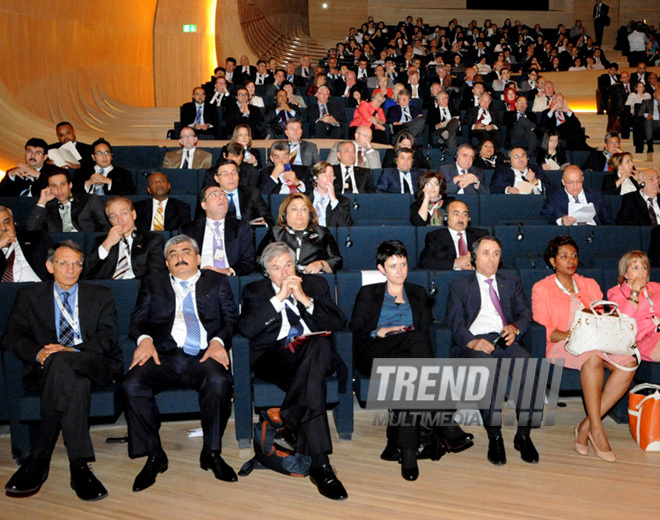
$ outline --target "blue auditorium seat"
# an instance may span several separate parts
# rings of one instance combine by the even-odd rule
[[[157,146],[144,145],[138,146],[113,146],[113,163],[117,165],[130,170],[147,169],[156,170],[160,168],[164,154],[164,150]]]
[[[502,262],[505,267],[512,268],[516,266],[516,258],[528,258],[540,267],[544,265],[542,258],[543,253],[547,246],[548,241],[558,235],[566,233],[566,228],[548,225],[542,226],[519,226],[515,225],[505,226],[500,225],[494,227],[494,234],[502,242]]]
[[[480,218],[483,223],[487,225],[493,225],[504,224],[508,222],[542,222],[539,215],[544,205],[544,197],[537,195],[518,196],[514,195],[498,194],[491,194],[480,197]]]
[[[340,252],[344,260],[343,269],[370,269],[375,268],[376,251],[379,244],[386,240],[399,239],[406,245],[409,255],[409,269],[415,269],[417,265],[417,257],[415,231],[414,226],[409,225],[405,226],[355,226],[351,228],[338,228],[336,237]],[[353,243],[353,247],[347,247],[346,240],[349,235]]]
[[[616,263],[624,252],[636,249],[642,249],[642,228],[635,226],[572,226],[565,228],[576,241],[580,249],[579,254],[581,260],[588,265],[594,265],[595,257],[612,258]]]
[[[413,200],[412,196],[403,194],[378,194],[367,194],[347,195],[352,202],[351,213],[356,226],[369,225],[407,225],[410,221],[410,213],[409,208]],[[356,200],[358,204],[358,209],[354,208]]]
[[[17,227],[24,228],[31,213],[39,197],[0,197],[0,205],[11,209],[12,211],[13,217]]]

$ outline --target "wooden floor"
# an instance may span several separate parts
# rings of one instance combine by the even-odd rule
[[[196,519],[215,518],[242,519],[509,519],[652,519],[660,517],[660,453],[644,453],[634,444],[627,427],[606,419],[606,428],[618,461],[612,464],[599,460],[593,453],[586,457],[579,456],[572,450],[572,430],[583,414],[580,398],[563,399],[568,407],[557,409],[555,425],[533,431],[533,438],[540,453],[540,464],[524,464],[512,447],[513,427],[505,428],[504,434],[509,464],[497,468],[486,461],[487,438],[482,427],[474,426],[465,429],[475,434],[475,446],[463,453],[446,455],[438,462],[420,461],[420,479],[413,483],[402,480],[396,463],[380,461],[379,454],[384,445],[384,426],[373,426],[374,412],[356,408],[356,426],[353,440],[340,442],[335,438],[331,461],[349,494],[349,500],[337,503],[321,497],[308,479],[288,477],[269,471],[257,471],[233,484],[216,481],[210,473],[200,470],[198,461],[202,438],[187,438],[187,430],[199,426],[196,422],[166,422],[162,429],[163,444],[169,456],[170,466],[153,487],[141,493],[131,492],[132,481],[143,465],[144,459],[132,461],[128,458],[125,444],[104,444],[105,437],[123,435],[125,426],[95,427],[92,433],[96,451],[95,473],[109,490],[109,497],[101,502],[87,503],[78,500],[69,486],[68,466],[63,445],[59,442],[54,454],[49,478],[37,495],[21,499],[0,497],[0,519]],[[251,457],[251,450],[237,449],[232,419],[225,435],[224,457],[236,470]],[[4,484],[16,468],[10,456],[9,435],[0,436],[0,482]]]

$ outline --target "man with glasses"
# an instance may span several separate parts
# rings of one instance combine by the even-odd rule
[[[495,194],[528,194],[541,195],[545,194],[551,182],[549,178],[541,167],[535,164],[528,164],[528,159],[526,151],[520,147],[516,147],[511,150],[510,155],[510,165],[503,165],[497,168],[495,171],[490,184],[490,193]]]
[[[7,170],[6,174],[0,183],[0,196],[11,196],[38,197],[40,193],[47,185],[47,173],[55,169],[55,166],[47,163],[48,156],[47,151],[47,145],[44,140],[37,138],[30,138],[25,145],[25,162],[17,164],[14,168]]]
[[[215,139],[221,137],[222,130],[220,124],[218,113],[217,106],[206,101],[206,94],[203,87],[196,87],[193,91],[191,101],[181,106],[180,111],[181,125],[190,127],[194,129],[198,135],[203,134]]]
[[[178,235],[167,241],[163,251],[169,272],[163,272],[151,275],[142,280],[136,306],[131,318],[129,336],[137,345],[131,364],[120,389],[124,404],[128,428],[128,453],[131,458],[147,457],[145,465],[135,479],[132,490],[137,493],[155,484],[157,475],[168,470],[168,460],[159,435],[160,420],[155,395],[164,390],[183,386],[198,391],[203,435],[203,444],[199,461],[202,470],[211,470],[216,479],[228,482],[238,481],[235,472],[222,458],[222,438],[230,413],[233,381],[228,354],[237,317],[237,311],[227,277],[207,269],[200,270],[200,251],[196,241],[185,235]]]
[[[231,135],[238,124],[246,124],[250,126],[253,139],[258,139],[262,136],[259,128],[263,120],[262,114],[258,107],[249,104],[250,98],[247,88],[238,88],[236,95],[236,100],[228,103],[225,108],[224,119],[226,126],[227,135]]]
[[[80,499],[90,501],[103,499],[109,494],[90,469],[87,462],[94,460],[94,453],[88,425],[92,385],[99,387],[107,386],[121,370],[121,352],[117,344],[117,321],[113,292],[105,287],[78,282],[83,267],[83,254],[79,245],[72,241],[63,241],[49,248],[46,268],[54,277],[54,282],[43,282],[29,285],[19,291],[13,305],[3,345],[26,365],[24,384],[30,391],[38,391],[41,396],[41,422],[37,439],[31,455],[6,484],[5,489],[9,496],[27,496],[37,492],[48,477],[52,452],[61,429],[69,460],[72,487]]]
[[[209,169],[212,165],[212,154],[204,150],[195,148],[198,141],[194,128],[185,126],[180,130],[179,137],[179,144],[183,149],[166,152],[161,168],[168,169]]]
[[[146,275],[166,270],[162,255],[164,244],[162,235],[148,231],[138,231],[135,224],[136,214],[132,201],[126,197],[113,197],[105,203],[105,212],[112,226],[107,236],[96,237],[93,248],[86,262],[85,273],[85,279],[111,279],[115,280],[141,278]]]
[[[199,218],[182,229],[183,233],[193,238],[200,247],[201,265],[202,270],[212,270],[230,276],[242,276],[251,273],[255,266],[255,252],[251,229],[247,222],[228,215],[229,207],[228,196],[220,186],[208,186],[203,188],[199,196],[201,206],[207,218]]]
[[[92,156],[95,166],[89,169],[80,169],[75,173],[73,181],[74,188],[74,192],[79,193],[83,192],[93,194],[100,196],[107,195],[131,195],[135,194],[135,186],[132,179],[132,174],[127,170],[123,168],[114,166],[112,163],[113,159],[112,148],[109,142],[102,138],[100,138],[92,144],[93,151]]]
[[[483,183],[485,178],[485,174],[483,170],[473,166],[475,155],[475,149],[469,144],[466,143],[459,146],[456,153],[456,163],[445,165],[440,167],[439,171],[444,174],[447,181],[447,194],[475,194],[479,193],[484,194],[489,193],[488,189]]]
[[[583,174],[579,167],[575,165],[570,165],[564,170],[561,182],[565,189],[558,189],[547,198],[545,205],[540,214],[541,218],[545,219],[551,224],[567,226],[578,225],[612,225],[613,221],[610,211],[600,192],[583,188],[584,179]],[[592,209],[596,212],[593,219],[586,221],[575,216],[576,212],[585,209]],[[584,207],[591,204],[591,208]]]

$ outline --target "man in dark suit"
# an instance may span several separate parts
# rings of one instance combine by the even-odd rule
[[[604,28],[610,25],[610,19],[608,15],[609,11],[609,6],[603,3],[602,0],[596,0],[593,11],[594,28],[595,36],[595,44],[599,46],[602,45],[602,40]]]
[[[528,159],[526,151],[522,147],[517,147],[510,150],[510,157],[511,161],[510,165],[502,165],[496,169],[490,183],[490,193],[497,194],[512,194],[529,193],[535,195],[545,195],[548,189],[551,189],[551,181],[543,169],[539,166],[535,164],[528,164]],[[525,191],[529,184],[534,185],[531,192]],[[526,187],[521,192],[521,184]]]
[[[644,138],[647,144],[647,153],[653,153],[653,138],[660,128],[660,89],[656,89],[651,99],[644,100],[639,107],[637,114],[640,119],[643,120],[644,132]]]
[[[16,166],[8,170],[0,183],[0,196],[17,196],[38,197],[42,189],[47,188],[47,175],[49,171],[53,171],[56,167],[46,162],[48,158],[47,152],[48,148],[44,140],[36,138],[31,138],[26,142],[25,149],[25,163],[20,163]]]
[[[486,230],[471,227],[468,206],[460,200],[453,200],[447,206],[446,211],[447,219],[446,226],[426,234],[424,247],[420,254],[419,264],[420,268],[436,270],[473,270],[469,252],[472,245],[477,239],[488,234]]]
[[[129,336],[137,344],[132,363],[120,389],[124,404],[128,428],[128,449],[130,458],[147,457],[145,465],[134,481],[133,491],[138,492],[153,485],[158,474],[168,470],[168,461],[158,434],[160,421],[154,395],[166,389],[181,386],[195,389],[199,394],[203,442],[200,458],[201,469],[211,469],[216,479],[233,483],[238,479],[234,471],[222,458],[222,437],[230,415],[233,382],[228,354],[237,317],[237,311],[227,277],[210,270],[200,270],[200,252],[197,243],[187,235],[178,235],[168,240],[164,251],[169,272],[158,273],[142,279],[135,309],[131,316]]]
[[[302,141],[303,132],[302,121],[296,118],[292,118],[287,121],[285,129],[285,135],[288,141],[290,155],[289,160],[290,164],[310,168],[315,164],[320,161],[320,157],[317,145],[311,141]]]
[[[400,148],[396,150],[396,156],[395,160],[396,168],[384,168],[377,184],[377,193],[403,193],[414,194],[417,187],[417,181],[422,170],[417,169],[412,169],[413,159],[413,150],[409,148]]]
[[[480,410],[489,439],[488,460],[495,465],[503,465],[507,462],[501,430],[501,402],[497,402],[495,395],[500,376],[501,360],[529,359],[529,352],[517,342],[528,329],[532,314],[524,296],[520,279],[515,275],[507,273],[497,273],[501,258],[501,243],[493,236],[484,236],[475,242],[471,250],[475,274],[463,277],[450,283],[447,304],[446,326],[452,330],[452,358],[493,359],[498,360],[493,382],[493,394],[489,409]],[[517,395],[516,412],[518,419],[518,427],[514,442],[515,449],[520,452],[523,462],[538,463],[539,456],[530,436],[534,407],[529,405],[524,408],[523,401],[525,384],[526,360],[519,388],[510,390]],[[533,392],[530,403],[535,401]]]
[[[365,82],[358,82],[354,71],[350,70],[346,73],[345,80],[337,79],[332,85],[332,91],[334,96],[347,98],[347,107],[354,108],[359,104],[360,100],[368,100],[370,97],[368,88],[366,86]]]
[[[609,225],[613,224],[610,210],[599,191],[583,189],[584,177],[580,168],[574,165],[570,165],[564,170],[561,181],[564,189],[555,190],[547,199],[539,217],[546,219],[551,224],[569,226],[578,224],[576,217],[569,214],[569,201],[584,205],[593,204],[596,214],[593,220],[586,223],[592,225]]]
[[[336,193],[335,186],[335,174],[332,165],[325,161],[321,161],[315,165],[312,171],[312,181],[314,188],[311,194],[310,199],[317,214],[319,225],[324,227],[333,228],[337,226],[353,226],[353,220],[350,213],[351,202],[347,197]]]
[[[48,145],[49,150],[55,149],[70,143],[80,156],[79,163],[68,162],[64,167],[71,169],[80,169],[78,168],[88,169],[94,165],[91,155],[93,151],[91,145],[77,141],[75,130],[69,122],[63,121],[56,124],[56,134],[59,142]]]
[[[136,214],[135,224],[139,231],[174,231],[180,229],[191,221],[191,208],[188,204],[178,199],[169,197],[170,185],[167,178],[163,173],[155,172],[148,177],[147,184],[147,191],[152,197],[134,203]]]
[[[255,266],[255,251],[251,229],[247,222],[236,218],[227,216],[229,203],[225,192],[220,186],[206,186],[200,193],[199,199],[202,207],[206,214],[206,218],[198,219],[185,227],[181,230],[195,240],[201,249],[201,262],[202,269],[209,269],[230,276],[242,276],[251,273]]]
[[[212,182],[207,183],[205,178],[205,186],[220,186],[228,197],[228,217],[233,217],[254,226],[274,226],[274,220],[258,188],[241,184],[239,171],[235,161],[225,158],[217,162]]]
[[[459,109],[467,111],[474,107],[478,107],[479,100],[481,96],[485,91],[483,83],[479,82],[475,82],[471,87],[467,86],[463,91],[461,99]]]
[[[245,160],[245,151],[240,143],[236,142],[230,142],[225,145],[221,156],[213,167],[206,170],[204,178],[202,182],[202,188],[206,186],[216,184],[215,175],[217,172],[218,164],[225,159],[231,160],[237,164],[240,178],[239,183],[245,186],[259,188],[259,171],[249,162]],[[195,214],[197,217],[200,206],[198,206]],[[255,156],[250,156],[255,159],[255,164],[258,164]]]
[[[206,95],[209,99],[208,103],[215,108],[225,108],[236,99],[232,96],[235,92],[235,88],[233,83],[228,82],[224,75],[220,77],[216,78],[213,84],[213,90],[209,92],[205,89]]]
[[[436,96],[436,102],[437,106],[429,108],[428,113],[427,122],[432,143],[444,147],[451,153],[455,153],[457,148],[456,136],[460,128],[460,112],[449,105],[449,93],[445,90],[440,90]]]
[[[24,385],[41,394],[41,421],[39,435],[32,454],[5,486],[8,495],[23,496],[36,493],[48,477],[51,455],[61,429],[68,456],[71,474],[71,486],[81,500],[99,500],[107,496],[107,491],[91,471],[87,463],[95,458],[88,425],[92,386],[107,386],[121,370],[121,352],[117,345],[117,322],[113,292],[108,288],[78,282],[83,263],[83,255],[80,246],[72,241],[65,241],[54,245],[49,249],[46,267],[56,281],[33,284],[20,290],[13,305],[3,345],[25,364]]]
[[[301,120],[301,112],[298,106],[289,104],[287,90],[281,89],[276,92],[275,101],[266,107],[266,111],[264,116],[264,120],[266,127],[265,139],[280,139],[285,137],[285,133],[286,123],[293,118]]]
[[[135,225],[136,213],[131,200],[126,197],[113,197],[105,203],[105,212],[112,226],[107,236],[95,238],[94,246],[85,265],[85,279],[134,279],[165,270],[165,265],[162,255],[164,240],[161,235],[148,231],[137,231]]]
[[[226,126],[226,131],[227,135],[231,135],[238,124],[246,124],[250,126],[253,139],[257,139],[261,136],[260,126],[263,120],[261,113],[258,107],[249,104],[249,95],[247,89],[240,87],[236,93],[236,99],[229,102],[225,108],[224,119]]]
[[[426,123],[426,118],[418,107],[410,104],[410,92],[402,88],[397,95],[397,104],[393,105],[387,110],[386,123],[391,125],[393,135],[405,129],[410,131],[415,137],[419,137],[423,134]]]
[[[532,111],[528,111],[528,102],[526,97],[522,96],[517,98],[515,105],[516,111],[505,111],[503,118],[503,124],[508,130],[508,136],[511,141],[516,140],[524,142],[528,154],[534,153],[536,146],[536,115]]]
[[[338,139],[342,137],[343,131],[340,125],[346,122],[346,118],[342,107],[336,99],[330,99],[330,88],[322,84],[318,89],[316,94],[317,102],[309,105],[307,109],[307,121],[314,129],[314,137],[320,138]]]
[[[290,155],[288,141],[279,140],[274,142],[271,146],[269,156],[272,166],[268,166],[262,169],[259,174],[259,184],[262,194],[268,195],[273,194],[288,194],[294,192],[309,192],[311,185],[308,186],[309,178],[309,168],[305,166],[295,165],[290,164]]]
[[[599,150],[595,149],[590,152],[585,162],[582,166],[582,170],[603,171],[609,171],[607,163],[612,154],[622,152],[619,134],[613,132],[611,133],[606,133],[604,141],[605,145],[603,150]]]
[[[356,160],[356,147],[353,141],[342,141],[338,143],[337,152],[337,157],[339,164],[333,166],[335,175],[334,184],[335,192],[340,193],[376,193],[376,187],[370,169],[355,166]]]
[[[181,126],[191,126],[198,134],[209,135],[216,139],[221,137],[220,121],[218,117],[217,108],[206,101],[206,95],[202,87],[196,87],[192,93],[193,101],[186,103],[180,107]]]
[[[543,129],[555,128],[559,134],[560,138],[564,139],[568,144],[568,148],[572,150],[592,150],[586,143],[586,138],[584,130],[579,120],[575,114],[568,106],[563,95],[558,93],[555,96],[554,106],[545,110],[544,109],[540,124]]]
[[[135,186],[133,182],[131,172],[121,167],[117,167],[112,164],[113,158],[111,144],[104,139],[100,138],[92,144],[94,167],[89,169],[80,169],[76,171],[73,181],[73,191],[76,193],[93,193],[100,196],[107,195],[131,195],[135,194]]]
[[[466,126],[470,129],[470,136],[480,141],[484,139],[490,139],[493,143],[498,151],[502,147],[501,121],[499,112],[491,106],[492,99],[490,93],[484,92],[479,98],[478,106],[469,108],[466,115],[465,122]]]
[[[237,82],[242,85],[249,79],[254,81],[256,77],[257,69],[254,65],[250,65],[248,55],[240,55],[240,66],[234,72],[235,75],[240,74],[240,81]]]
[[[642,171],[644,186],[640,190],[623,195],[620,209],[616,217],[615,224],[620,225],[643,226],[657,226],[660,222],[660,206],[658,196],[660,190],[659,186],[658,173],[650,169]]]
[[[17,234],[12,209],[0,205],[0,283],[25,282],[47,280],[52,278],[46,267],[47,252],[52,242],[50,235],[43,231],[25,231]]]
[[[447,164],[440,167],[439,171],[444,174],[447,181],[447,194],[485,194],[489,193],[488,187],[484,186],[485,174],[483,170],[473,166],[475,155],[475,150],[470,144],[464,143],[459,146],[456,153],[456,162],[453,164]]]
[[[597,104],[598,114],[603,114],[603,110],[607,110],[611,88],[616,84],[620,82],[620,77],[618,73],[618,63],[611,63],[608,71],[598,77]]]
[[[240,332],[250,339],[250,356],[254,373],[259,377],[275,384],[287,393],[279,413],[285,425],[275,437],[275,445],[281,448],[311,456],[310,478],[322,495],[335,500],[347,499],[348,494],[331,467],[328,454],[333,451],[326,411],[326,381],[328,376],[345,365],[333,350],[330,341],[325,336],[313,336],[294,348],[292,341],[297,337],[310,332],[342,330],[347,319],[333,301],[326,281],[320,277],[296,273],[294,252],[282,242],[273,242],[264,249],[261,260],[266,278],[244,286],[242,297],[243,304],[239,325]]]
[[[274,73],[270,82],[268,82],[264,94],[272,98],[276,97],[277,92],[282,89],[283,85],[286,80],[286,71],[283,69],[277,69]]]
[[[28,230],[41,230],[51,232],[80,232],[84,233],[108,231],[110,227],[105,215],[102,202],[97,195],[82,193],[74,196],[71,191],[72,185],[67,171],[59,168],[48,174],[48,187],[41,191],[40,197],[29,218],[26,226]]]

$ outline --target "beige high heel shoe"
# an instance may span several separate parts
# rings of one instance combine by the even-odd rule
[[[616,462],[616,457],[612,450],[608,451],[602,451],[598,449],[589,431],[588,438],[592,445],[597,456],[603,460],[609,462]]]
[[[583,456],[587,456],[589,453],[589,445],[583,445],[578,443],[578,431],[579,423],[578,426],[576,426],[574,431],[575,435],[574,446],[574,450],[579,454]]]

